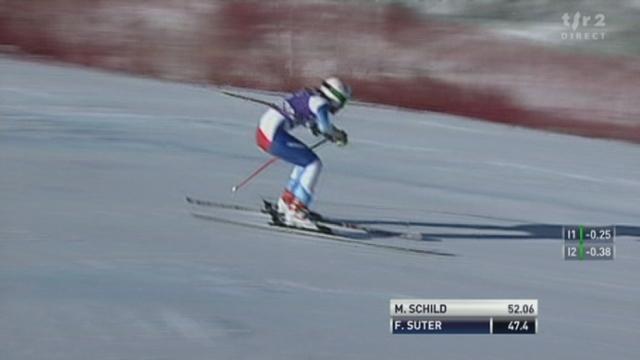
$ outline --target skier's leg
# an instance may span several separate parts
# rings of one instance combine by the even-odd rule
[[[316,184],[322,168],[322,163],[318,157],[316,159],[304,167],[297,184],[293,189],[293,193],[298,200],[306,207],[312,202]]]
[[[306,208],[308,208],[313,199],[315,191],[315,186],[321,170],[322,164],[320,160],[316,160],[304,167],[295,165],[287,186],[278,201],[278,212],[284,214],[289,207],[293,206],[294,202],[297,201]]]
[[[304,167],[296,165],[294,167],[289,178],[288,183],[278,201],[277,206],[278,212],[281,214],[285,214],[290,206],[292,205],[295,199],[294,190],[298,186],[299,179],[302,174]]]
[[[284,130],[282,129],[276,132],[275,136],[270,148],[270,153],[286,161],[295,165],[287,185],[286,189],[300,195],[298,198],[308,204],[313,193],[322,165],[317,155],[302,142]]]
[[[276,135],[280,133],[287,133],[283,128],[285,120],[284,116],[279,112],[269,108],[261,117],[256,132],[256,143],[260,149],[277,157],[282,159],[286,149],[280,149],[286,145],[286,140],[283,136],[278,137],[278,141],[276,141]],[[295,198],[293,191],[303,170],[303,167],[295,165],[290,177],[290,180],[278,202],[278,212],[284,214],[292,203]],[[277,144],[276,148],[272,150],[272,145],[275,141]]]
[[[314,152],[300,141],[285,131],[283,130],[277,132],[271,145],[270,153],[282,159],[295,165],[290,178],[286,189],[278,204],[279,210],[285,213],[287,221],[298,226],[307,227],[314,227],[316,226],[307,219],[308,207],[313,198],[316,183],[322,167],[322,163]]]
[[[293,192],[295,188],[298,184],[300,180],[300,178],[304,170],[304,167],[302,166],[295,165],[291,173],[286,189],[288,191]]]

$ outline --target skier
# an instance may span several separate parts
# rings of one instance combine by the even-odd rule
[[[322,82],[320,87],[316,89],[303,89],[292,94],[284,99],[282,111],[271,108],[264,113],[260,119],[256,134],[257,145],[264,151],[294,165],[287,185],[278,201],[277,210],[284,223],[290,226],[313,229],[317,228],[313,221],[309,219],[309,206],[313,198],[315,187],[322,168],[322,162],[314,152],[306,145],[289,133],[294,128],[301,125],[308,128],[316,136],[322,136],[340,146],[346,145],[348,141],[346,132],[335,127],[331,122],[330,115],[337,113],[351,97],[351,88],[336,77],[330,77]]]

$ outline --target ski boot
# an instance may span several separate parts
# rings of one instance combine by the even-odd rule
[[[314,230],[318,230],[318,226],[315,223],[307,206],[298,200],[292,192],[285,190],[280,198],[279,198],[277,206],[277,211],[281,219],[283,224],[287,226]]]
[[[276,209],[281,218],[284,219],[286,215],[293,203],[296,199],[294,194],[290,191],[285,189],[281,196],[278,200]],[[309,210],[305,205],[307,216],[311,221],[322,221],[323,217],[319,213]]]
[[[277,207],[277,212],[282,216],[280,217],[284,219],[285,216],[289,208],[292,204],[295,198],[295,195],[290,191],[286,189],[285,189],[283,193],[279,199],[278,198]]]

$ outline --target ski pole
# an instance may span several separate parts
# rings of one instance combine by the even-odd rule
[[[271,102],[266,101],[252,97],[239,94],[224,90],[221,90],[221,93],[233,97],[252,102],[268,106],[275,109],[279,111],[283,110],[275,104]]]
[[[242,187],[248,183],[259,174],[268,167],[279,159],[277,157],[273,157],[263,164],[251,174],[246,178],[236,185],[232,187],[231,191],[234,193],[238,191]],[[310,149],[315,149],[323,144],[329,140],[325,138],[311,146]]]

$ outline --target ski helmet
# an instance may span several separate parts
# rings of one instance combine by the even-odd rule
[[[351,88],[336,77],[331,77],[324,80],[319,90],[325,97],[331,101],[333,106],[336,111],[342,108],[351,97],[352,93]]]

